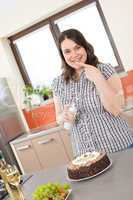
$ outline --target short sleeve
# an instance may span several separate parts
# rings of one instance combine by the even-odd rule
[[[99,66],[101,71],[104,76],[106,80],[112,76],[114,74],[116,74],[116,72],[114,68],[114,67],[111,66],[111,64],[100,64]]]
[[[52,81],[52,83],[51,87],[54,95],[56,96],[60,96],[60,80],[59,79],[61,78],[58,77],[56,78]]]

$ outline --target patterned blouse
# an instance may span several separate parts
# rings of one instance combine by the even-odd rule
[[[97,150],[95,151],[103,150],[109,153],[121,150],[126,148],[133,143],[133,139],[130,134],[131,128],[130,130],[126,122],[119,116],[115,117],[103,107],[98,92],[94,83],[88,80],[84,72],[82,72],[79,81],[75,81],[71,80],[67,85],[64,80],[62,74],[53,80],[52,88],[53,88],[54,95],[59,97],[62,105],[62,108],[66,104],[76,103],[75,104],[77,111],[75,123],[73,125],[71,131],[71,138],[74,156],[78,156],[88,151]],[[115,72],[114,68],[109,64],[98,64],[97,68],[98,67],[101,71],[106,80]]]

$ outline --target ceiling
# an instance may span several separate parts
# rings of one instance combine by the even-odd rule
[[[47,17],[48,16],[53,14],[75,3],[79,2],[79,0],[0,0],[0,38],[9,36],[33,24]]]

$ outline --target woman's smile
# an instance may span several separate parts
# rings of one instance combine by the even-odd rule
[[[69,39],[66,38],[61,44],[61,47],[63,55],[65,60],[68,65],[75,69],[79,69],[82,67],[78,65],[77,62],[80,62],[85,63],[87,59],[87,54],[85,49],[84,48],[73,41]]]

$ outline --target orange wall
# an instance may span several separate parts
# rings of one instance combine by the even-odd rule
[[[124,94],[126,99],[129,97],[133,97],[133,70],[131,70],[127,72],[129,74],[126,76],[121,78],[122,85],[124,90]]]
[[[28,111],[24,109],[23,112],[26,119],[28,125],[30,129],[32,129],[47,125],[49,125],[55,122],[56,121],[55,108],[54,103],[50,103],[50,104],[43,105],[39,107],[32,109],[32,111]]]

